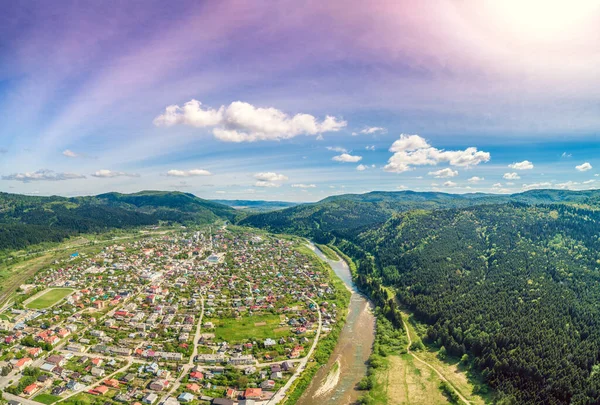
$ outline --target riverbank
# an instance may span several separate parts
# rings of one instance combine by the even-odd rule
[[[296,403],[300,405],[311,405],[315,404],[332,405],[344,405],[357,402],[362,393],[355,388],[367,372],[367,362],[371,353],[375,335],[375,318],[370,304],[366,297],[359,292],[353,280],[349,264],[342,259],[332,260],[327,257],[315,246],[311,245],[319,258],[330,266],[335,273],[351,293],[350,301],[345,323],[339,334],[335,347],[326,364],[316,370],[308,386]]]

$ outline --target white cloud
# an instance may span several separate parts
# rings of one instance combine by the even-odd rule
[[[452,181],[446,181],[443,185],[446,187],[456,187],[457,185],[458,184]]]
[[[520,162],[516,162],[512,164],[508,165],[508,167],[513,169],[516,170],[529,170],[534,168],[534,167],[533,163],[527,160]]]
[[[454,170],[450,168],[445,168],[437,171],[433,171],[428,173],[429,175],[433,175],[437,178],[447,178],[454,177],[458,175],[458,171]]]
[[[362,164],[359,164],[356,168],[356,170],[361,171],[363,171],[367,169],[368,167]]]
[[[332,159],[333,161],[351,163],[355,163],[363,159],[361,158],[363,157],[359,156],[351,155],[347,153],[343,153],[343,154],[336,156],[335,155]]]
[[[576,186],[580,184],[580,183],[572,181],[566,181],[568,182],[560,183],[556,184],[556,188],[557,187],[560,189],[572,189]]]
[[[485,180],[485,178],[476,176],[474,176],[466,180],[470,183],[477,183]]]
[[[588,162],[586,162],[582,164],[575,167],[577,171],[584,172],[590,170],[593,168],[591,164]]]
[[[415,169],[413,166],[432,165],[436,165],[445,161],[452,166],[465,167],[474,166],[490,160],[490,154],[487,152],[479,151],[474,147],[470,147],[464,150],[452,151],[447,151],[438,149],[431,146],[425,139],[418,135],[410,135],[402,134],[399,139],[394,142],[388,151],[395,153],[384,167],[384,171],[400,173]]]
[[[74,158],[79,157],[80,155],[68,149],[67,149],[63,151],[62,154],[67,157]]]
[[[342,147],[335,147],[329,146],[325,149],[332,151],[340,153],[346,153],[347,151],[348,150]]]
[[[371,151],[375,151],[375,145],[369,145],[371,146],[366,146],[365,149]]]
[[[292,184],[291,187],[296,188],[316,188],[316,185],[314,184]]]
[[[87,178],[83,175],[72,173],[58,173],[51,170],[42,169],[34,172],[16,173],[10,175],[2,176],[2,180],[9,180],[25,182],[42,181],[60,181],[78,179],[82,179]]]
[[[201,169],[182,170],[170,169],[166,174],[167,176],[172,177],[188,177],[205,176],[209,176],[213,174],[207,170]]]
[[[275,140],[288,139],[300,135],[311,135],[316,136],[326,132],[337,132],[346,126],[347,122],[328,115],[321,123],[313,116],[309,114],[297,114],[292,117],[277,109],[256,107],[251,104],[239,101],[233,102],[227,106],[222,106],[218,109],[203,108],[202,103],[196,100],[191,100],[182,106],[174,105],[166,107],[165,112],[154,119],[153,123],[157,126],[163,126],[186,125],[201,128],[213,128],[213,134],[217,139],[227,142],[251,142],[263,140]]]
[[[101,178],[105,178],[126,177],[139,177],[139,174],[122,172],[118,171],[113,171],[105,169],[103,169],[95,172],[96,173],[91,174],[92,177]]]
[[[539,182],[541,183],[523,184],[522,187],[523,190],[540,189],[552,187],[552,183],[550,182]]]
[[[398,185],[396,188],[396,189],[401,190],[405,190],[408,188],[404,185]]]
[[[257,180],[271,182],[279,182],[288,180],[288,177],[282,174],[280,174],[272,172],[261,172],[263,173],[258,173],[253,176],[257,179]]]
[[[561,156],[561,158],[571,158],[572,156],[572,154],[565,152],[563,152]]]
[[[361,134],[371,134],[379,132],[385,132],[386,130],[385,128],[379,127],[368,127],[360,131]]]
[[[255,183],[256,188],[257,187],[261,187],[272,188],[279,187],[282,185],[277,183],[269,181],[260,180]]]
[[[581,184],[591,184],[595,182],[597,180],[592,179],[590,180],[585,181]]]
[[[520,179],[520,177],[517,173],[513,172],[514,173],[505,173],[503,176],[504,179],[511,180],[516,180]]]

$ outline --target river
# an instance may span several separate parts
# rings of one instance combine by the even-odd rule
[[[344,260],[334,261],[327,259],[323,253],[311,244],[312,248],[320,259],[328,263],[352,293],[345,325],[341,332],[336,346],[327,365],[320,369],[311,383],[297,403],[299,405],[345,405],[355,403],[362,393],[355,389],[356,384],[366,375],[367,367],[367,361],[371,353],[375,335],[375,321],[370,302],[358,290],[352,280],[350,269]]]

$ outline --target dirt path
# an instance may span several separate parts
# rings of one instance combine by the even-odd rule
[[[445,376],[439,371],[434,366],[422,359],[412,351],[409,349],[412,344],[412,340],[410,336],[409,328],[404,319],[402,319],[404,329],[405,329],[407,336],[408,343],[407,348],[407,353],[411,355],[415,360],[426,366],[436,373],[440,379],[448,384],[458,396],[462,402],[466,404],[471,405],[471,402],[464,397]]]

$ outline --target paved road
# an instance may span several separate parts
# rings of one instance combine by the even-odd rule
[[[313,353],[318,343],[321,332],[322,326],[322,317],[319,306],[314,300],[310,299],[316,306],[317,311],[319,316],[319,324],[315,338],[311,347],[308,353],[304,358],[300,360],[298,365],[294,374],[280,390],[278,390],[275,394],[270,400],[266,402],[266,405],[276,404],[280,402],[285,396],[287,392],[295,380],[300,377]]]
[[[6,392],[4,392],[3,395],[4,399],[9,400],[19,401],[21,403],[25,405],[40,405],[40,403],[35,401],[23,398]]]

